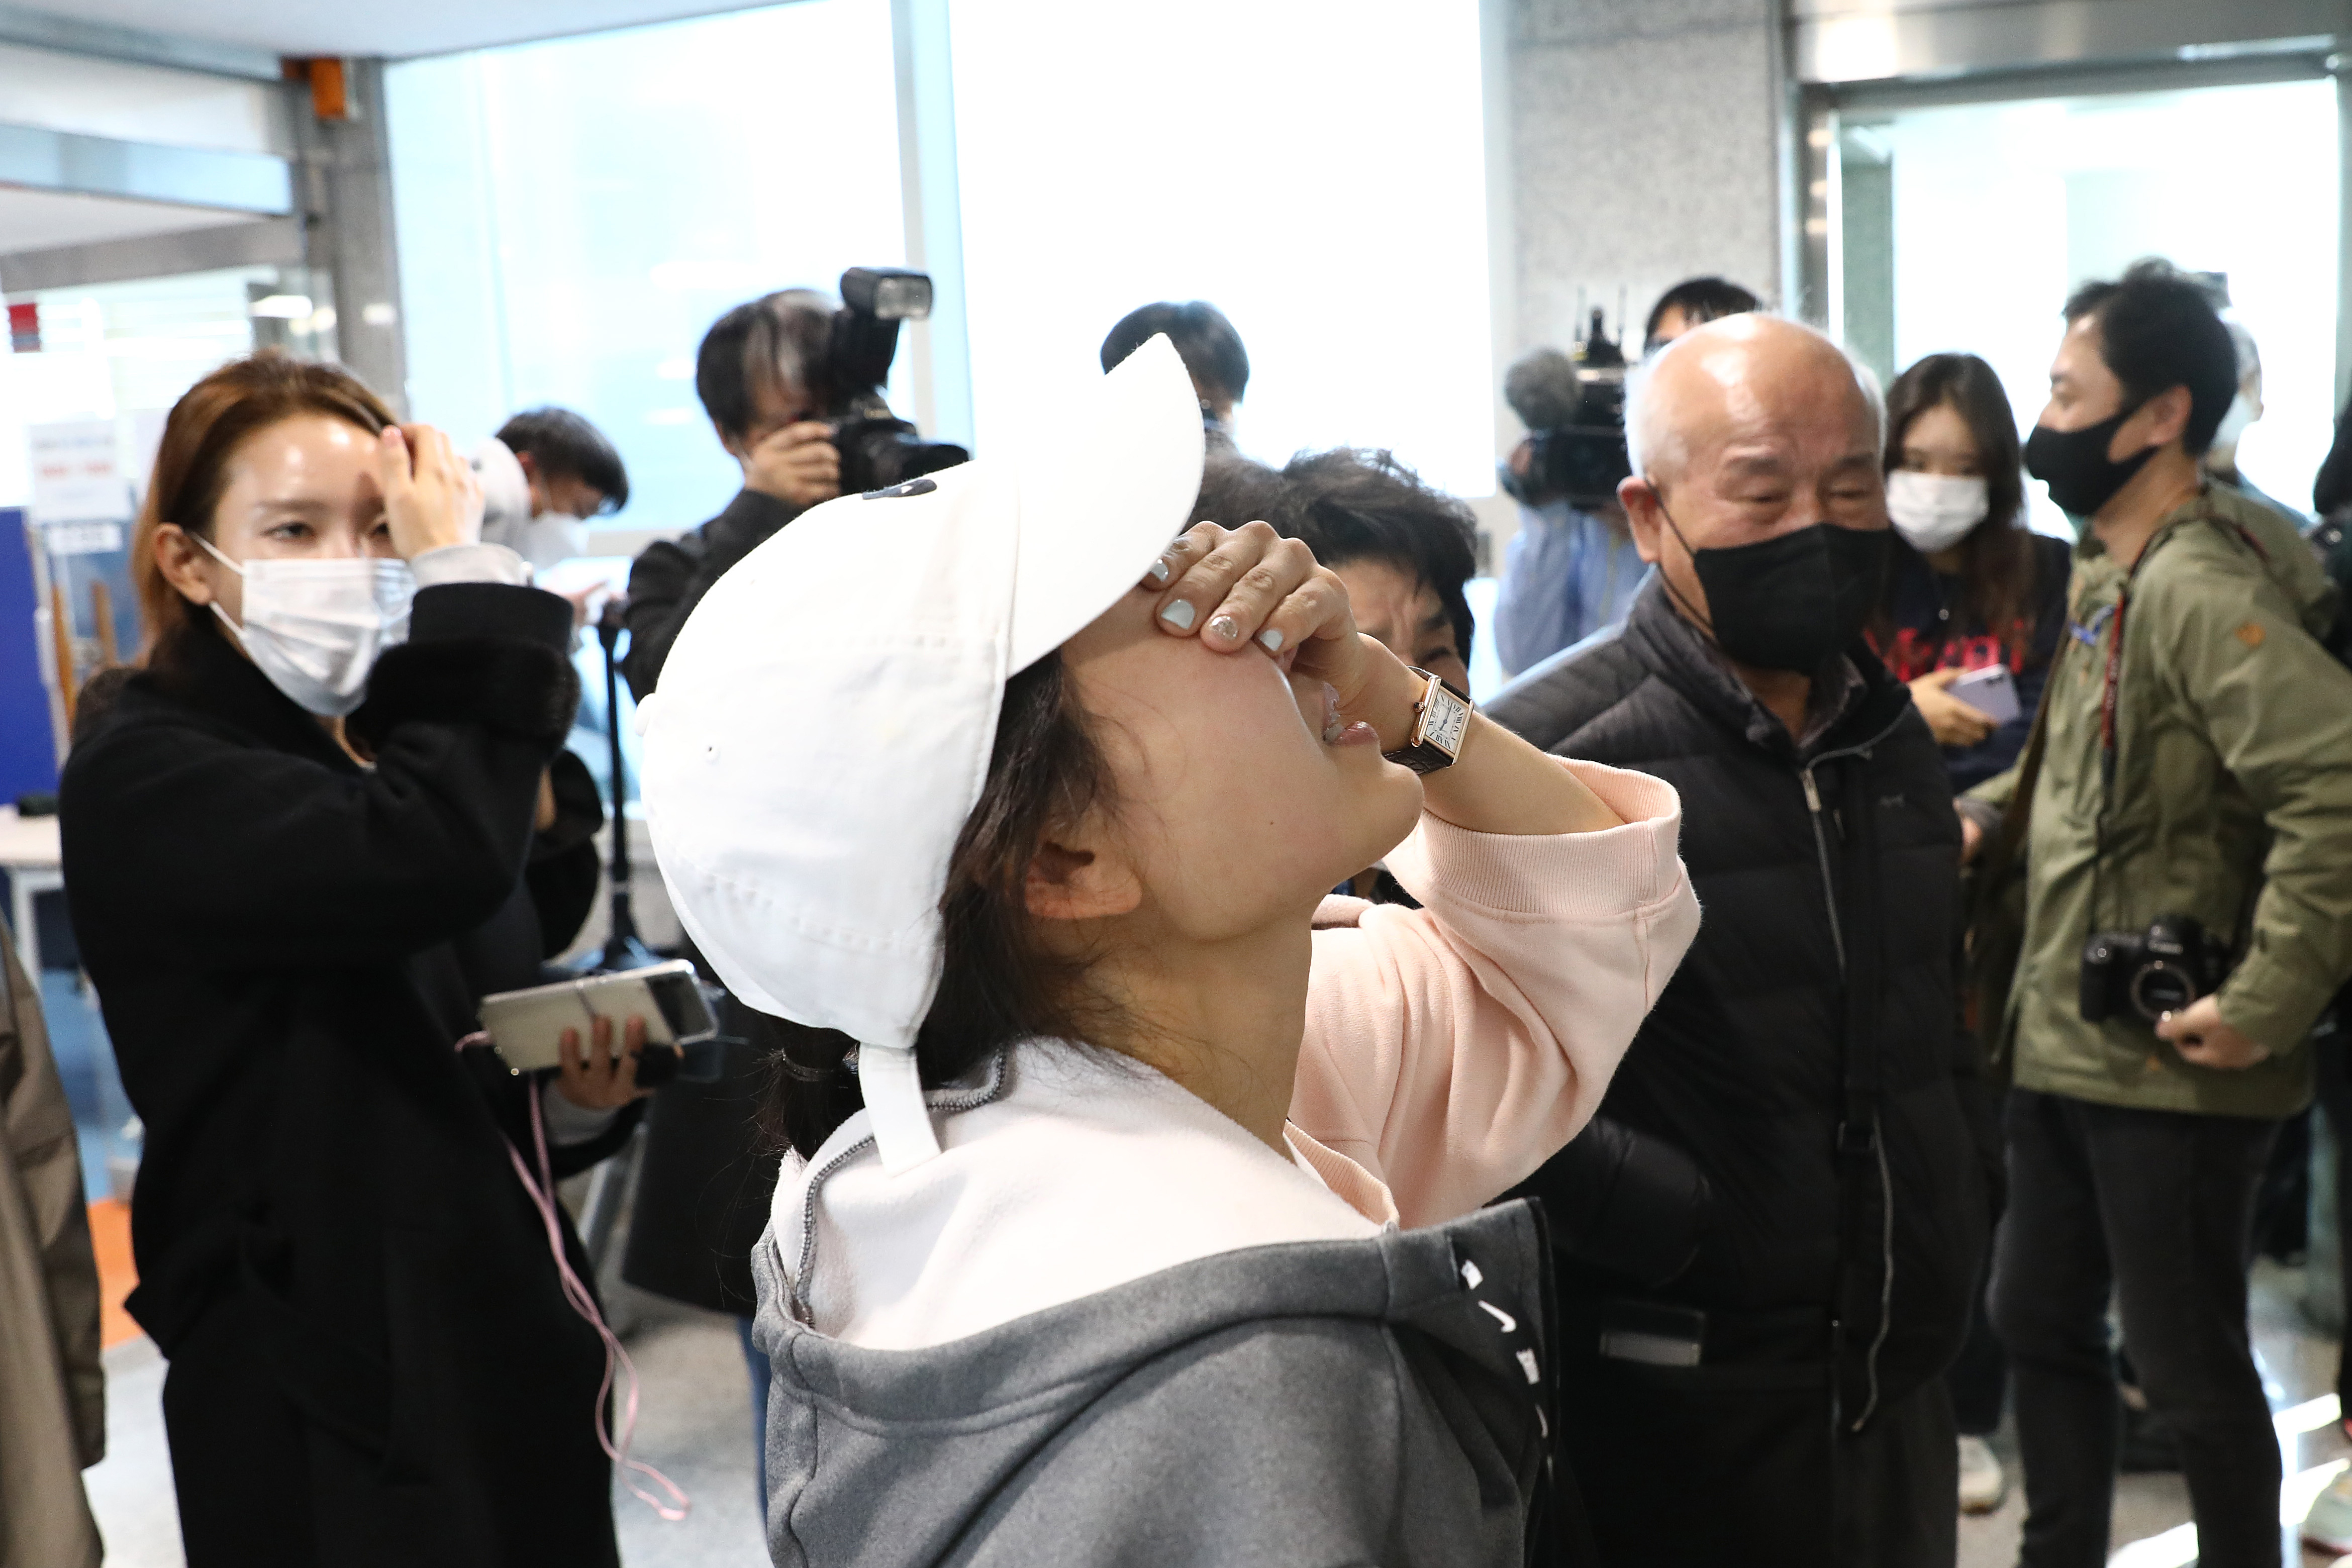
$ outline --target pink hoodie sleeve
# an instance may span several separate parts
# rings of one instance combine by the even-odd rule
[[[1423,910],[1330,899],[1318,916],[1303,1046],[1289,1120],[1298,1130],[1387,1184],[1404,1226],[1432,1224],[1472,1211],[1523,1180],[1587,1123],[1636,1030],[1696,932],[1700,910],[1677,854],[1679,799],[1671,786],[1648,775],[1576,760],[1562,762],[1625,821],[1620,827],[1575,835],[1521,837],[1472,833],[1428,816],[1386,863]]]

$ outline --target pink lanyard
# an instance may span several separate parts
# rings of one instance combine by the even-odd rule
[[[692,1503],[687,1494],[654,1467],[628,1457],[638,1411],[640,1381],[630,1356],[598,1311],[593,1296],[571,1267],[563,1246],[540,1100],[540,1086],[532,1084],[527,1095],[539,1174],[537,1180],[510,1140],[504,1139],[514,1171],[541,1218],[567,1303],[597,1332],[605,1351],[605,1365],[594,1405],[593,1426],[600,1447],[614,1464],[626,1489],[666,1521],[683,1521]],[[614,1387],[616,1364],[627,1382],[617,1446],[608,1426],[605,1401]],[[675,1508],[638,1486],[631,1472],[646,1475],[675,1500]],[[458,1042],[459,1048],[489,1043],[487,1033],[477,1033]]]

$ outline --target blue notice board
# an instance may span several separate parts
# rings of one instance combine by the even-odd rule
[[[48,698],[41,675],[36,620],[37,595],[24,510],[19,508],[0,508],[0,802],[11,802],[24,793],[56,789],[58,773]]]

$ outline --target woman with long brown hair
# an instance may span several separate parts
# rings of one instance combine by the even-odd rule
[[[84,719],[60,786],[64,855],[77,936],[146,1140],[131,1223],[141,1284],[128,1306],[171,1362],[163,1398],[188,1563],[211,1565],[617,1563],[597,1416],[606,1367],[600,1333],[568,1306],[551,1234],[584,1277],[578,1243],[534,1205],[510,1169],[508,1140],[528,1150],[543,1122],[558,1173],[590,1163],[626,1132],[635,1068],[603,1038],[543,1089],[455,1045],[473,1028],[474,993],[454,945],[516,897],[542,784],[576,700],[567,602],[534,588],[512,552],[475,542],[481,504],[466,464],[438,430],[400,424],[346,371],[265,353],[217,369],[183,396],[167,421],[132,554],[148,640],[140,669]]]
[[[1956,792],[2009,768],[2021,752],[2063,628],[2069,552],[2063,542],[2033,534],[2025,528],[2021,449],[2011,407],[1991,366],[1973,354],[1940,353],[1924,357],[1903,373],[1889,390],[1885,464],[1889,517],[1898,537],[1879,611],[1869,628],[1873,643],[1892,672],[1910,685],[1913,698],[1944,750]],[[1999,666],[2007,670],[2015,707],[1953,688],[1965,676]]]

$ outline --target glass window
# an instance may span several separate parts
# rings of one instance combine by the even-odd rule
[[[521,408],[552,403],[580,411],[611,437],[628,468],[633,496],[623,523],[637,527],[688,528],[718,511],[739,487],[740,471],[711,434],[692,389],[693,356],[704,331],[726,308],[775,289],[804,284],[830,289],[848,265],[900,263],[904,253],[890,16],[887,0],[806,0],[757,11],[408,62],[386,70],[387,106],[413,414],[471,445]]]
[[[1297,449],[1346,443],[1390,447],[1433,482],[1465,496],[1490,494],[1495,455],[1478,16],[1475,0],[1370,0],[1340,9],[1303,0],[1202,0],[1180,7],[1100,5],[1089,0],[954,0],[950,14],[962,233],[979,448],[1097,360],[1101,338],[1131,308],[1157,300],[1208,299],[1232,318],[1251,355],[1252,374],[1237,429],[1244,450],[1279,461]]]

